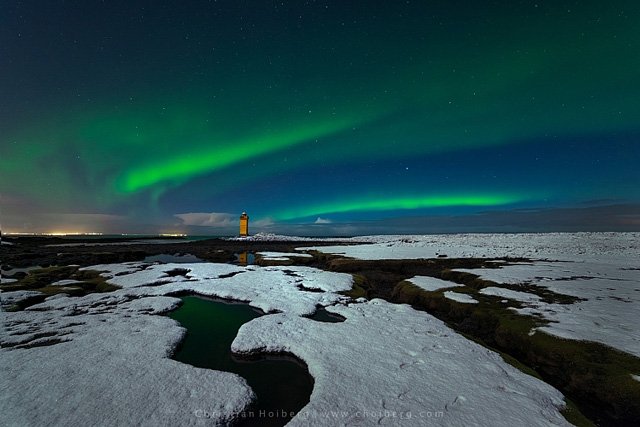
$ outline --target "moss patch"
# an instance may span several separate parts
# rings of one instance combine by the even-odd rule
[[[350,297],[354,299],[363,298],[367,298],[367,294],[366,287],[367,289],[366,277],[359,275],[355,274],[351,276],[353,277],[353,282],[352,289],[348,291],[340,292],[343,295]]]
[[[566,420],[572,424],[578,427],[595,427],[596,425],[584,415],[582,413],[573,401],[565,397],[565,401],[566,407],[560,412]]]
[[[75,266],[54,266],[30,271],[26,276],[16,282],[0,285],[0,290],[7,292],[22,290],[33,290],[41,292],[46,296],[64,293],[73,296],[80,296],[96,292],[110,292],[120,288],[107,282],[104,277],[100,276],[99,272],[91,270],[80,270]],[[67,286],[51,286],[52,284],[62,280],[74,280],[75,282]],[[38,302],[35,298],[28,305]],[[17,308],[25,308],[22,304]]]
[[[315,263],[314,259],[309,257],[304,256],[292,256],[294,255],[283,257],[284,258],[288,258],[279,260],[275,259],[269,259],[262,256],[263,255],[256,254],[255,263],[257,265],[265,267],[272,266],[289,266],[293,265],[300,266],[305,266]]]

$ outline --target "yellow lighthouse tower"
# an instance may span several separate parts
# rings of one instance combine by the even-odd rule
[[[249,234],[249,217],[246,212],[245,213],[244,211],[240,217],[240,236],[248,236]]]

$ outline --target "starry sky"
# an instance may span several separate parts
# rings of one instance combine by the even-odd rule
[[[253,231],[325,235],[366,233],[561,229],[560,223],[588,229],[596,222],[601,229],[640,229],[640,1],[462,1],[458,0],[410,1],[134,1],[0,1],[0,220],[4,232],[182,232],[219,235],[236,233],[239,213],[248,211]]]

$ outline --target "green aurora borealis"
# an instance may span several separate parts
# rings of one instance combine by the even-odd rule
[[[163,161],[158,161],[151,165],[134,169],[125,173],[120,189],[126,192],[132,192],[167,181],[186,180],[194,176],[227,168],[246,160],[259,157],[266,153],[284,150],[294,145],[303,144],[308,141],[318,139],[344,130],[357,124],[358,120],[348,120],[341,116],[318,124],[312,123],[306,124],[299,129],[294,125],[281,131],[268,131],[261,135],[252,135],[239,140],[226,141],[213,135],[211,146],[206,146],[194,153],[179,153],[172,157]]]
[[[0,182],[2,225],[9,231],[77,229],[84,231],[179,231],[195,223],[181,223],[174,214],[215,212],[236,215],[245,210],[265,224],[313,224],[321,215],[324,222],[347,223],[408,216],[473,214],[480,211],[578,206],[596,200],[630,203],[640,202],[640,84],[640,5],[636,2],[516,1],[476,2],[452,1],[378,2],[189,2],[188,6],[169,2],[83,2],[73,5],[54,1],[44,4],[11,2],[0,5]],[[78,215],[88,220],[81,227]]]
[[[384,211],[401,210],[411,210],[425,208],[460,206],[497,206],[510,204],[519,201],[516,197],[502,196],[473,195],[475,196],[454,196],[401,198],[397,199],[384,199],[378,200],[373,198],[360,200],[350,200],[348,202],[309,206],[299,210],[283,212],[276,215],[277,218],[286,220],[313,216],[320,214],[326,214],[348,212]]]

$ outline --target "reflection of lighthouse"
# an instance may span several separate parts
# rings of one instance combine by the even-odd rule
[[[240,217],[240,236],[248,236],[249,234],[249,218],[246,212],[243,212],[241,216]]]

